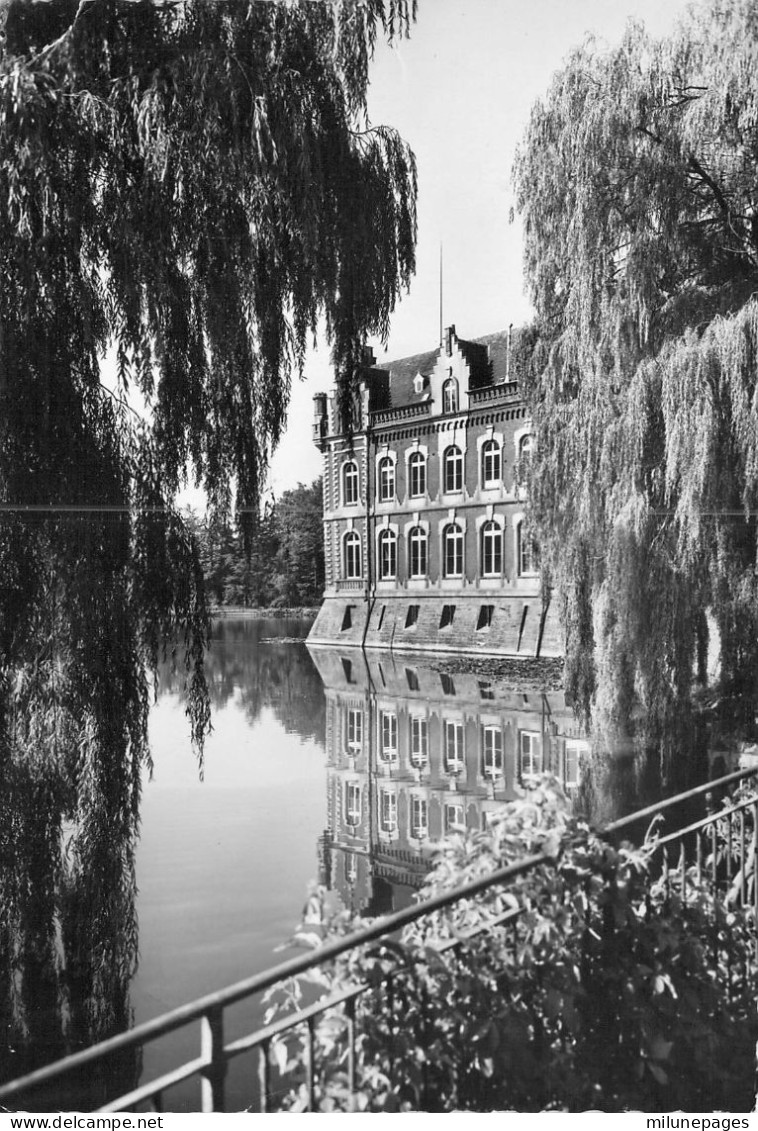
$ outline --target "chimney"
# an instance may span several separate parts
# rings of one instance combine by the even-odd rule
[[[372,347],[367,344],[365,344],[362,349],[362,366],[369,368],[374,367],[376,363],[376,359]]]
[[[453,348],[453,343],[456,338],[455,324],[451,324],[445,331],[444,335],[446,355],[451,357]]]
[[[314,408],[312,431],[313,440],[316,445],[320,447],[327,432],[327,395],[324,393],[318,393],[313,396]]]
[[[506,382],[510,380],[511,361],[512,339],[512,323],[510,323],[508,328],[507,335],[506,360],[506,372],[505,376]]]

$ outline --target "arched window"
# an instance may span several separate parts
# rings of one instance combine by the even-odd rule
[[[409,577],[414,578],[426,577],[428,568],[427,535],[422,527],[414,527],[410,532],[408,538]]]
[[[379,497],[380,501],[393,501],[395,494],[395,469],[393,460],[389,457],[385,457],[380,460],[378,470],[378,477]]]
[[[501,576],[503,566],[503,539],[501,527],[495,521],[488,521],[482,526],[481,535],[481,553],[482,575],[486,577]]]
[[[380,531],[378,543],[379,553],[379,579],[395,579],[397,569],[397,541],[395,533],[388,529]]]
[[[483,488],[492,488],[498,486],[502,480],[502,466],[500,445],[492,438],[482,445],[482,466],[481,471]]]
[[[525,525],[522,521],[517,528],[517,547],[518,571],[520,576],[535,575],[538,571],[538,551],[535,541],[529,534]]]
[[[443,383],[442,391],[443,413],[457,413],[459,409],[458,406],[458,385],[455,379],[451,377]]]
[[[525,434],[519,441],[518,455],[519,461],[526,463],[530,460],[533,452],[533,436],[530,434]]]
[[[360,540],[358,535],[355,531],[350,531],[344,536],[343,547],[343,571],[345,579],[357,579],[361,577],[361,559]]]
[[[425,495],[426,489],[426,459],[422,452],[418,451],[414,451],[409,458],[409,495],[412,497],[421,497]]]
[[[463,531],[457,524],[453,523],[445,527],[443,534],[443,551],[444,577],[461,577],[463,572]]]
[[[348,506],[357,504],[359,500],[359,489],[358,468],[356,462],[350,461],[344,465],[343,474],[343,505]]]
[[[445,450],[443,458],[443,477],[444,491],[448,493],[461,492],[463,485],[463,456],[461,450],[454,445]]]

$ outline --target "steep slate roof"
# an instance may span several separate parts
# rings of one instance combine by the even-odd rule
[[[529,343],[525,331],[521,328],[512,330],[510,368],[507,363],[508,345],[508,329],[470,341],[458,338],[457,343],[470,368],[470,388],[476,389],[509,381],[519,381],[528,363]],[[398,407],[422,401],[427,392],[416,394],[413,381],[419,372],[426,377],[431,373],[439,355],[439,346],[433,350],[375,366],[370,372],[372,410]],[[388,387],[380,377],[381,373],[390,375]]]

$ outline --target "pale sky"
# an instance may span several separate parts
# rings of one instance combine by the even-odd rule
[[[434,0],[418,0],[418,18],[409,38],[391,49],[380,45],[373,66],[369,104],[372,123],[393,125],[415,151],[419,173],[417,274],[395,313],[387,350],[378,342],[372,342],[378,359],[386,361],[434,348],[439,338],[439,252],[443,243],[443,321],[470,339],[528,320],[531,312],[523,290],[519,223],[509,225],[509,211],[513,202],[509,175],[515,151],[525,129],[532,104],[546,92],[553,73],[571,49],[589,33],[612,44],[619,39],[629,18],[639,18],[653,34],[665,34],[685,5],[684,0]],[[333,388],[326,345],[308,358],[305,380],[293,389],[288,428],[271,465],[270,487],[277,495],[300,482],[309,483],[321,472],[321,458],[311,439],[312,395]]]

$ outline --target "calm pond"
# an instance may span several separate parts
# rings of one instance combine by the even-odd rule
[[[207,667],[213,710],[213,730],[206,744],[202,777],[190,747],[179,679],[165,672],[150,724],[155,773],[144,785],[136,863],[137,970],[133,977],[104,980],[96,1013],[124,1020],[87,1028],[72,1041],[76,988],[67,984],[68,1006],[58,1008],[56,1038],[45,1043],[59,1055],[130,1023],[137,1024],[264,969],[296,953],[292,939],[314,880],[359,914],[379,914],[407,905],[423,880],[434,844],[449,833],[485,828],[492,815],[545,770],[555,774],[575,798],[590,747],[566,703],[553,669],[513,665],[505,675],[480,664],[475,672],[434,659],[306,648],[304,622],[230,619],[217,621]],[[147,1045],[143,1054],[108,1067],[100,1079],[79,1080],[67,1093],[48,1094],[30,1109],[70,1110],[100,1103],[199,1054],[199,1025]],[[228,1110],[241,1110],[256,1100],[257,1061],[254,1057],[235,1060],[228,1082]],[[617,759],[614,772],[622,785],[594,792],[594,802],[604,820],[647,799],[627,792],[630,772]],[[263,1005],[245,1003],[225,1016],[227,1041],[243,1035],[262,1021]],[[198,1110],[199,1084],[192,1082],[176,1086],[165,1097],[166,1111]],[[46,1060],[46,1050],[27,1051],[27,1067]],[[2,1075],[17,1075],[12,1060]],[[85,1012],[92,1017],[91,988]]]

